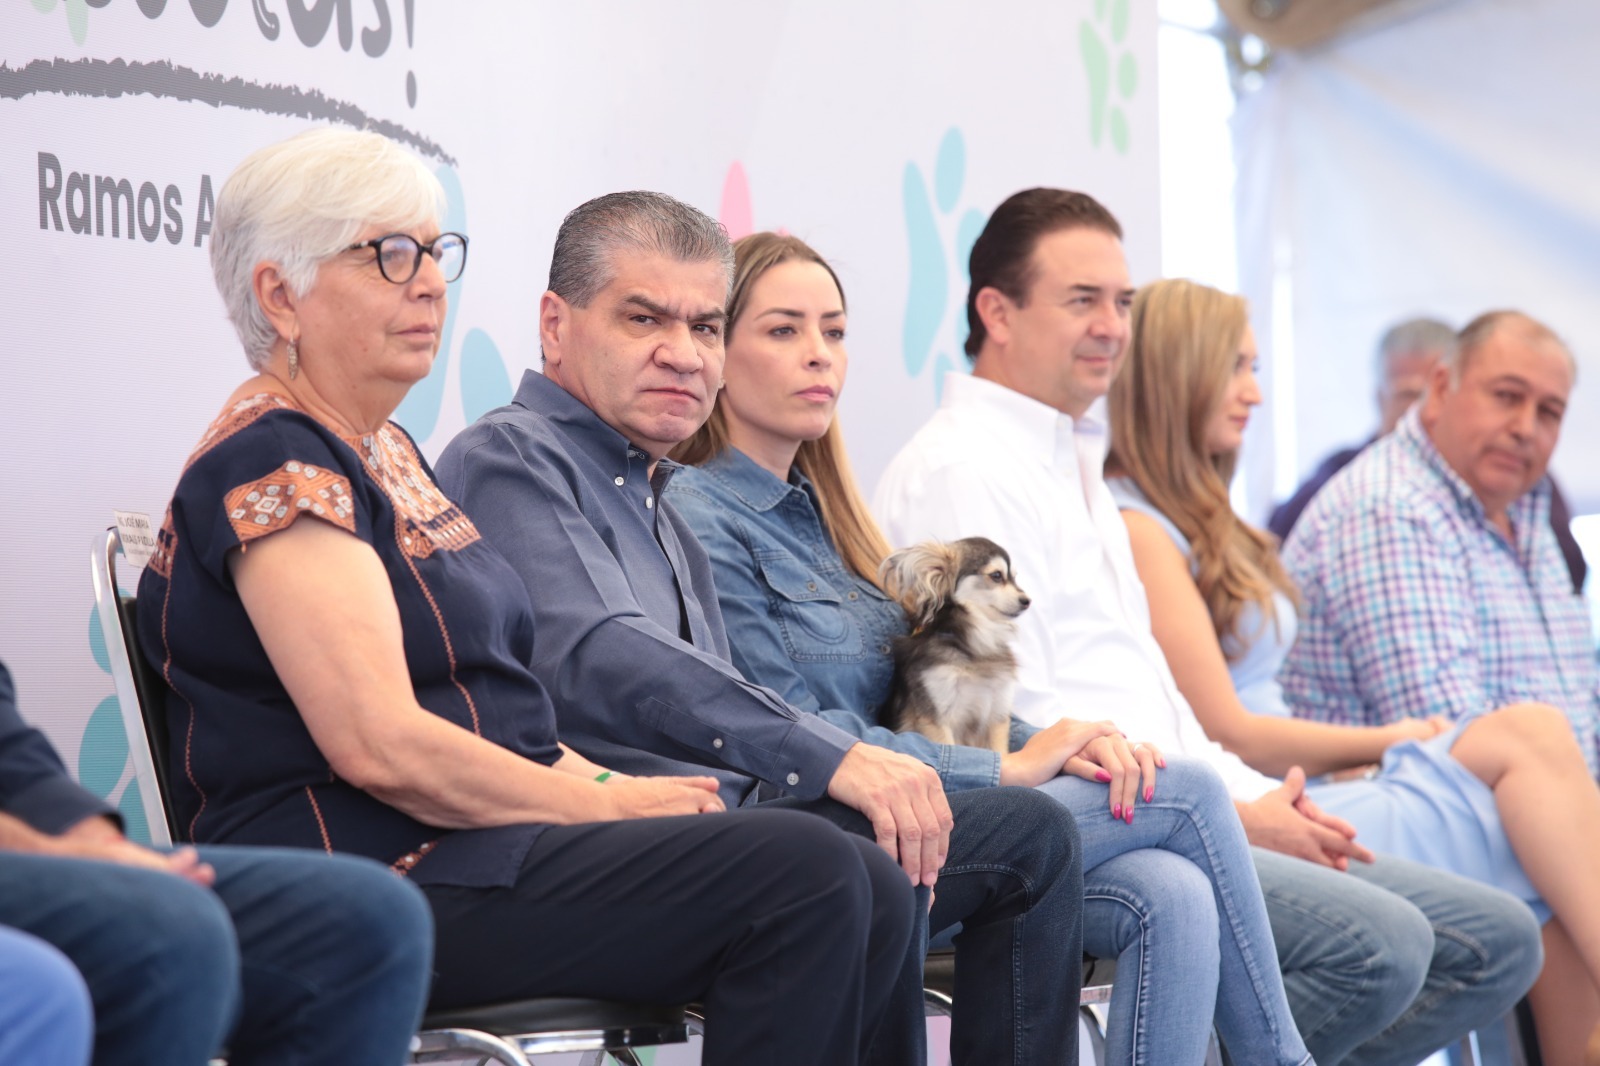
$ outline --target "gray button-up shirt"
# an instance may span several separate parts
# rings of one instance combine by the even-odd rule
[[[733,667],[706,554],[670,502],[659,499],[676,466],[664,459],[649,478],[649,457],[553,381],[529,370],[512,403],[485,415],[450,442],[437,463],[437,482],[464,508],[485,538],[506,556],[528,586],[536,620],[532,668],[554,698],[561,739],[581,754],[616,770],[639,774],[712,774],[720,780],[722,798],[731,808],[752,795],[756,779],[803,798],[821,797],[840,760],[857,738],[749,682]]]

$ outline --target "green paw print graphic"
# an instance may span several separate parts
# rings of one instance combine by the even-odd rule
[[[1137,63],[1131,52],[1123,49],[1128,37],[1131,0],[1095,0],[1093,20],[1081,20],[1079,30],[1080,49],[1089,83],[1090,129],[1091,143],[1098,148],[1108,127],[1111,143],[1118,153],[1127,154],[1130,142],[1128,122],[1122,104],[1133,99],[1138,81]]]
[[[64,9],[69,32],[75,44],[83,45],[87,36],[88,3],[84,0],[65,0]],[[56,9],[60,0],[32,0],[32,5],[36,11],[47,14]],[[103,3],[92,5],[100,8]]]

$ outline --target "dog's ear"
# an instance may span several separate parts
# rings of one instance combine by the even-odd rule
[[[896,551],[885,559],[879,570],[879,578],[886,593],[900,604],[908,615],[914,629],[924,627],[942,609],[954,591],[959,570],[959,553],[946,543],[930,541]]]

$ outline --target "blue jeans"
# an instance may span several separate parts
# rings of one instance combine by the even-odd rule
[[[79,973],[59,950],[32,935],[0,926],[0,1062],[11,1063],[29,1062],[38,1066],[85,1066],[89,1060],[93,1023],[89,993]]]
[[[1460,877],[1386,855],[1371,865],[1352,863],[1348,874],[1256,848],[1256,863],[1294,1017],[1320,1066],[1410,1064],[1454,1041],[1479,1024],[1503,1016],[1530,986],[1543,962],[1538,925],[1528,907],[1510,895]]]
[[[60,949],[84,977],[94,1001],[96,1064],[200,1066],[227,1044],[231,1066],[254,1063],[291,1064],[402,1063],[426,999],[433,928],[420,892],[376,863],[300,850],[210,847],[200,853],[218,872],[214,890],[204,889],[161,871],[27,854],[9,854],[0,865],[0,924],[23,929]]]
[[[1311,1057],[1296,1028],[1278,971],[1274,944],[1247,842],[1231,800],[1216,773],[1199,760],[1169,756],[1150,804],[1139,800],[1132,825],[1111,817],[1106,786],[1063,775],[1039,787],[1073,812],[1082,842],[1085,871],[1084,946],[1091,955],[1118,960],[1107,1030],[1107,1062],[1148,1064],[1202,1062],[1214,1022],[1236,1065],[1294,1066]]]

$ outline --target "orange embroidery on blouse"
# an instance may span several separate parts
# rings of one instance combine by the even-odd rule
[[[389,498],[395,510],[397,542],[405,553],[416,558],[426,558],[436,550],[460,550],[480,540],[479,532],[463,511],[440,490],[426,471],[418,454],[404,435],[385,425],[375,433],[346,439],[359,454],[369,474]]]
[[[334,851],[320,807],[310,786],[306,786],[304,790],[315,818],[319,831],[325,852],[332,855]]]
[[[422,843],[418,848],[402,856],[390,864],[390,870],[405,878],[414,868],[437,844],[437,840]]]
[[[252,424],[267,413],[280,409],[297,409],[284,397],[270,393],[259,393],[241,400],[219,415],[207,429],[184,465],[184,472],[211,449]],[[171,580],[172,564],[177,547],[175,530],[169,505],[157,541],[157,548],[147,565],[162,577]]]
[[[344,475],[291,459],[279,469],[258,480],[235,487],[224,496],[224,506],[235,534],[242,545],[288,527],[302,514],[312,514],[352,533],[357,532],[350,486]]]

